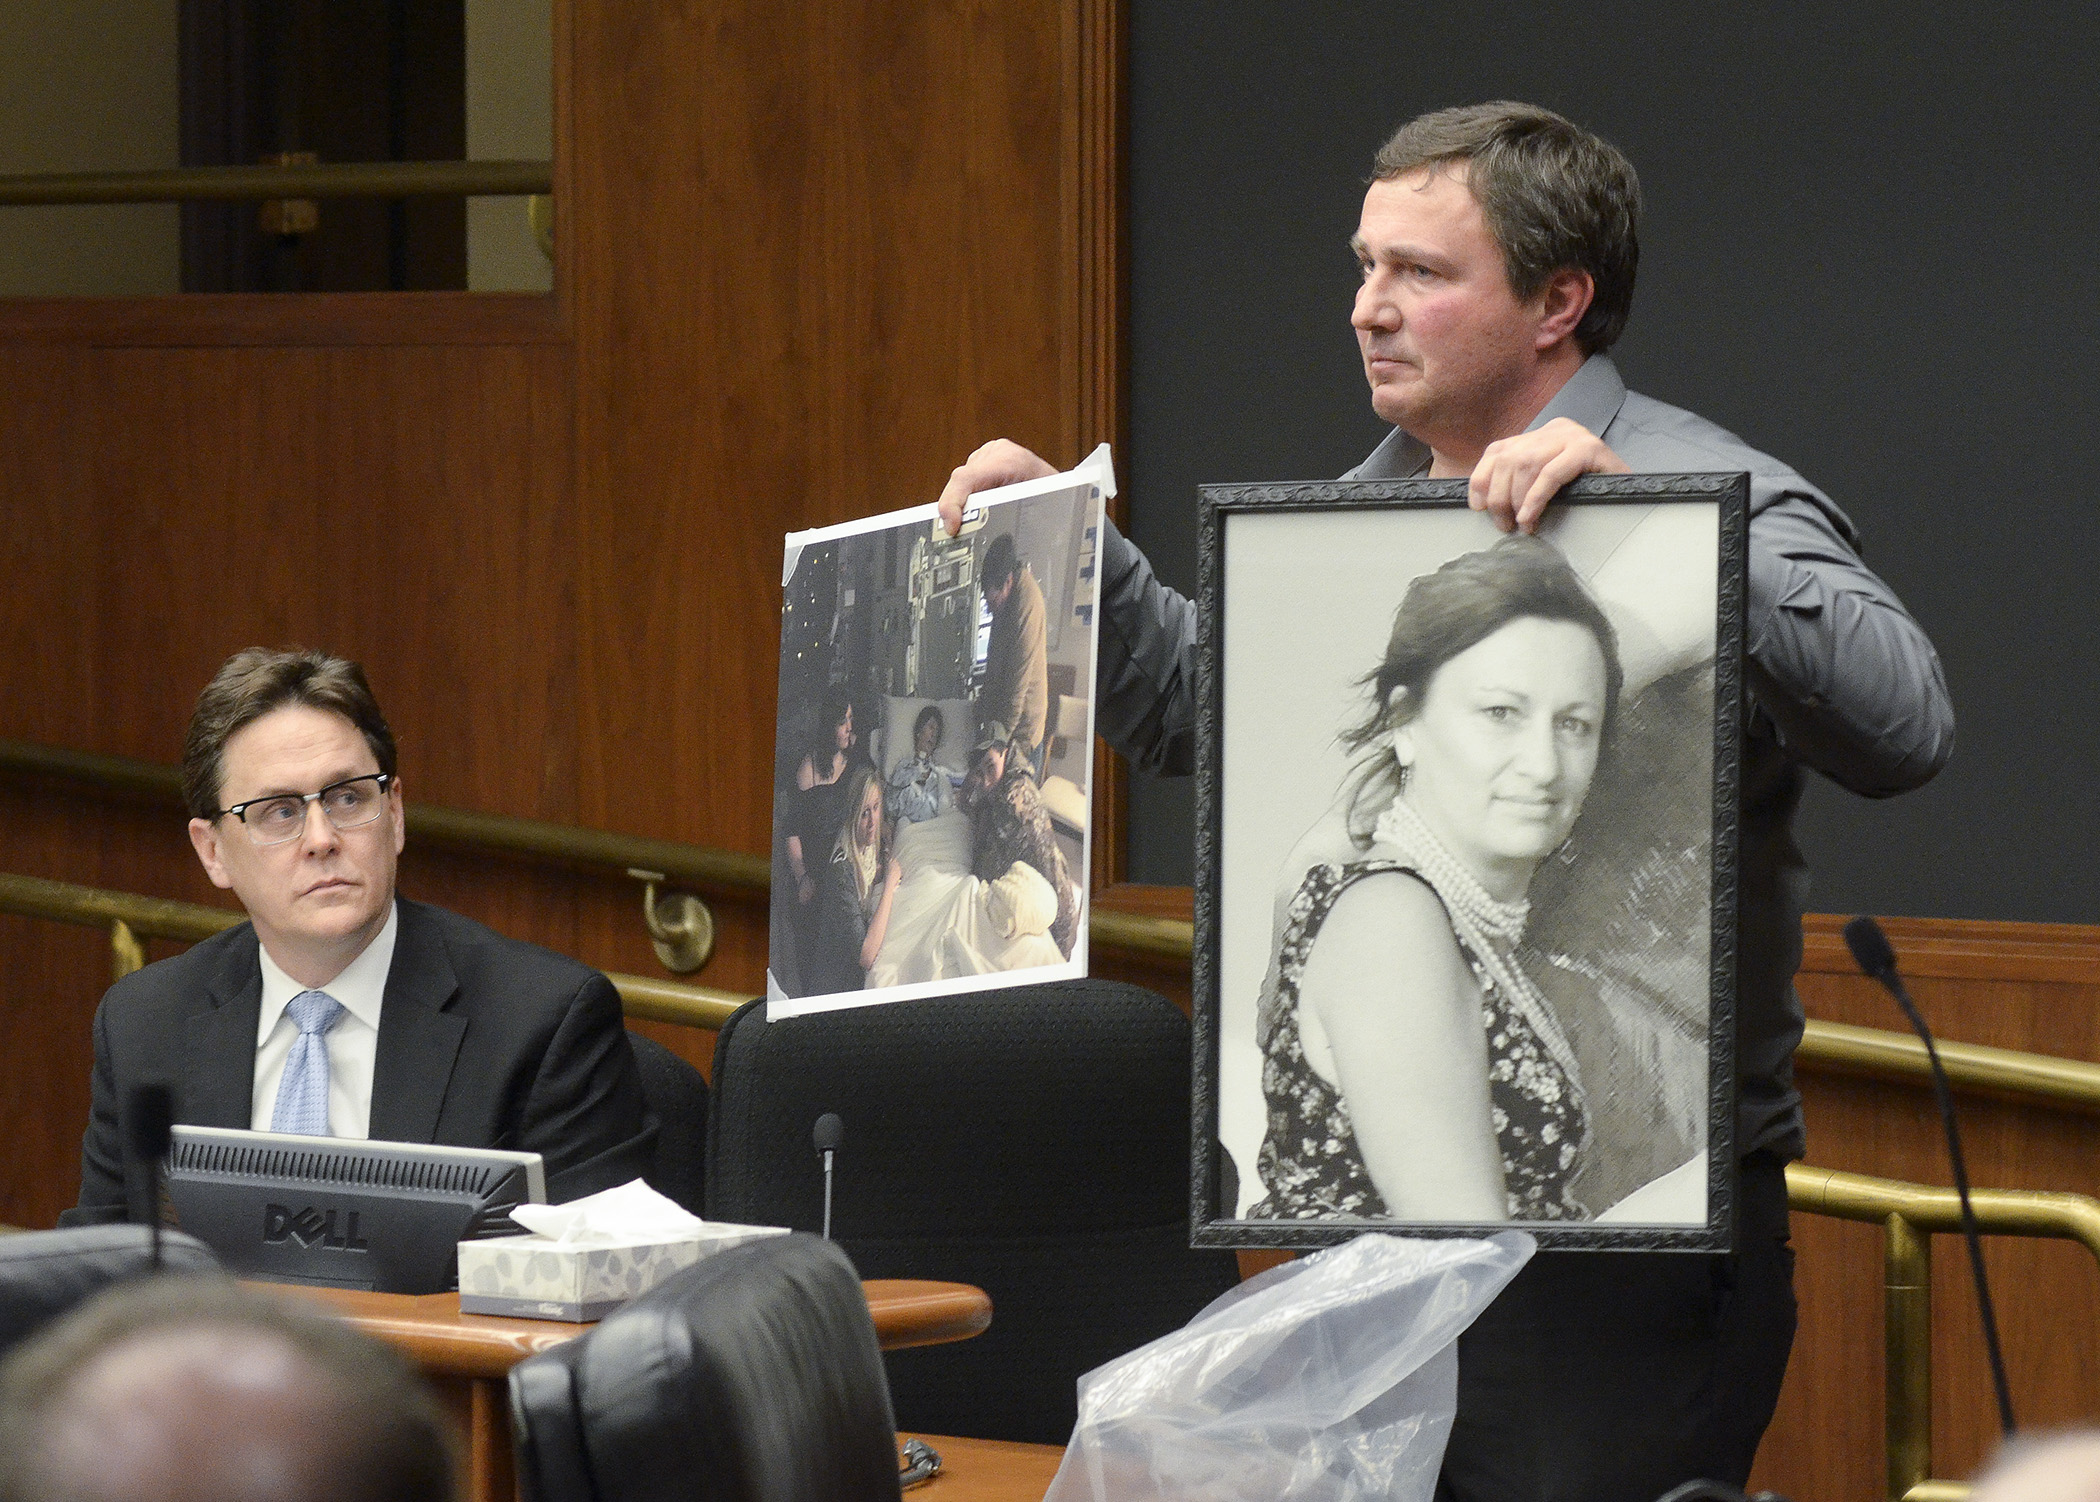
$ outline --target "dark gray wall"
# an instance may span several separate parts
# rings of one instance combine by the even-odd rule
[[[1721,12],[1680,3],[1424,8],[1246,0],[1204,5],[1132,0],[1131,155],[1133,287],[1131,452],[1123,457],[1135,535],[1168,581],[1192,590],[1197,483],[1338,475],[1378,439],[1347,319],[1356,273],[1348,250],[1371,154],[1393,126],[1421,110],[1499,96],[1535,100],[1620,144],[1641,172],[1648,205],[1634,322],[1615,354],[1633,388],[1702,413],[1794,465],[1844,505],[1864,532],[1869,557],[1939,643],[1961,721],[1955,762],[1929,788],[1890,803],[1866,803],[1817,779],[1799,827],[1822,910],[2099,922],[2100,721],[2087,645],[2097,616],[2087,582],[2100,531],[2091,476],[2100,311],[2094,280],[2100,61],[2090,5],[2053,0],[1994,12],[1913,5]],[[1192,870],[1189,785],[1138,780],[1133,794],[1135,879],[1185,884]]]

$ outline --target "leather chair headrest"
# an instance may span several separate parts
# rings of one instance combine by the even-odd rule
[[[106,1224],[50,1231],[32,1231],[0,1236],[0,1354],[8,1351],[42,1327],[111,1284],[147,1274],[151,1266],[150,1228],[127,1224]],[[218,1270],[218,1262],[206,1245],[181,1232],[165,1231],[162,1236],[162,1264],[165,1271],[194,1273]]]

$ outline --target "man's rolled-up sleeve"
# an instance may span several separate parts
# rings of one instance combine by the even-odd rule
[[[1098,732],[1138,768],[1159,775],[1190,775],[1195,762],[1195,673],[1197,622],[1194,602],[1159,581],[1147,559],[1111,522],[1104,521],[1097,719]]]
[[[1943,766],[1954,747],[1954,715],[1941,665],[1929,638],[1886,584],[1866,567],[1829,512],[1808,494],[1783,492],[1754,500],[1748,562],[1747,677],[1752,696],[1777,726],[1781,742],[1792,755],[1853,792],[1881,798],[1921,786]]]

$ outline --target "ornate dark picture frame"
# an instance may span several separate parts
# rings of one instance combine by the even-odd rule
[[[1462,479],[1204,486],[1200,493],[1192,1234],[1196,1246],[1313,1248],[1369,1231],[1474,1236],[1515,1224],[1551,1248],[1722,1252],[1731,1244],[1734,1201],[1736,915],[1748,480],[1742,473],[1586,477],[1560,494],[1532,542],[1510,542],[1467,503]],[[1396,1027],[1372,1005],[1389,993],[1428,1023]],[[1396,1096],[1366,1085],[1396,1075]]]

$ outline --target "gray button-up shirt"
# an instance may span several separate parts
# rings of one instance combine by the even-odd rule
[[[1832,501],[1790,468],[1700,417],[1628,391],[1610,359],[1590,357],[1531,425],[1567,416],[1596,434],[1636,472],[1748,471],[1751,479],[1746,640],[1751,709],[1742,765],[1738,971],[1738,1150],[1801,1157],[1806,1137],[1790,1064],[1804,1018],[1790,981],[1799,964],[1807,871],[1790,829],[1807,766],[1864,796],[1885,797],[1923,784],[1945,763],[1953,744],[1953,711],[1936,652],[1896,596],[1859,558],[1856,529]],[[1110,525],[1104,544],[1098,721],[1101,733],[1139,768],[1184,776],[1194,765],[1196,612],[1192,601],[1158,582],[1147,560]],[[1346,479],[1409,478],[1427,473],[1428,448],[1396,429]]]

